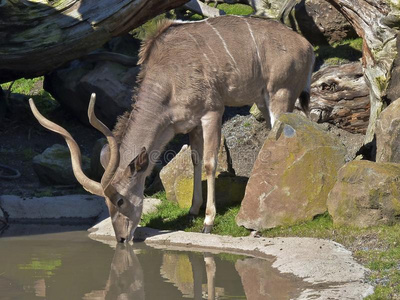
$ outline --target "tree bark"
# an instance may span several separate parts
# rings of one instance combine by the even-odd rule
[[[33,2],[23,1],[6,0],[0,2],[0,83],[9,81],[24,77],[34,77],[43,75],[67,62],[77,58],[101,46],[113,37],[118,36],[131,30],[159,14],[182,5],[189,0],[109,0],[87,1],[72,0],[54,1],[37,0]]]
[[[329,66],[322,69],[313,74],[311,89],[310,116],[313,121],[321,123],[326,122],[331,123],[340,128],[353,133],[360,133],[365,134],[367,130],[370,111],[369,91],[363,76],[363,71],[360,63],[356,62],[337,66]]]
[[[396,99],[400,96],[400,90],[393,88],[398,84],[394,84],[393,79],[399,77],[399,68],[396,68],[395,62],[398,55],[397,37],[400,24],[400,12],[398,3],[392,0],[327,0],[345,16],[353,26],[359,36],[363,38],[363,56],[362,60],[364,71],[364,76],[370,89],[370,99],[371,107],[369,125],[367,130],[365,143],[373,141],[376,125],[376,121],[385,104]],[[389,94],[392,99],[387,98]]]

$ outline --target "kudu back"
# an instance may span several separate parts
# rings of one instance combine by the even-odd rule
[[[110,145],[102,150],[102,160],[106,170],[101,183],[94,182],[85,176],[81,170],[79,149],[68,132],[41,116],[30,101],[32,109],[43,126],[64,136],[70,148],[74,163],[74,171],[80,183],[91,192],[105,197],[109,208],[117,240],[122,242],[131,240],[141,217],[145,177],[151,172],[156,160],[167,143],[178,133],[189,133],[194,169],[194,191],[190,215],[197,216],[203,201],[201,182],[203,161],[207,178],[207,204],[203,232],[210,232],[214,223],[215,213],[215,177],[224,106],[242,106],[256,103],[263,114],[269,128],[281,113],[293,111],[296,99],[300,98],[301,107],[307,114],[312,70],[315,61],[312,46],[302,37],[276,21],[254,18],[223,16],[196,22],[165,22],[159,26],[158,31],[144,42],[140,51],[141,72],[132,111],[120,116],[112,134],[94,115],[93,108],[95,99],[93,95],[89,107],[89,119],[94,126],[106,135]]]

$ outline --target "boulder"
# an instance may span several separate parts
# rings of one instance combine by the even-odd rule
[[[58,144],[54,144],[54,145],[46,149],[42,154],[36,155],[33,159],[33,168],[39,178],[40,182],[51,185],[53,184],[64,185],[70,185],[77,184],[77,181],[73,173],[69,148]],[[82,156],[82,168],[85,174],[90,174],[90,159],[85,156]]]
[[[391,162],[400,163],[400,98],[390,104],[387,108],[382,111],[377,120],[376,131],[375,130],[376,140],[376,162]]]
[[[99,119],[102,120],[110,129],[114,126],[118,116],[131,108],[132,102],[133,91],[136,84],[136,77],[139,72],[139,67],[127,66],[114,62],[103,60],[94,61],[84,59],[80,60],[76,60],[69,64],[48,74],[45,78],[44,85],[44,89],[50,93],[63,107],[67,109],[80,119],[83,123],[88,124],[87,110],[91,93],[96,92],[97,98],[95,111]],[[140,43],[135,39],[131,37],[126,37],[122,38],[117,38],[108,43],[105,50],[135,57]]]
[[[165,190],[168,200],[178,203],[180,207],[186,208],[191,206],[193,191],[193,176],[194,170],[191,157],[191,150],[188,145],[184,145],[181,150],[160,172],[160,177]],[[216,195],[219,204],[224,203],[240,202],[242,200],[246,183],[246,178],[234,177],[234,173],[229,163],[229,157],[225,147],[224,138],[222,138],[221,146],[219,151],[216,181]],[[203,194],[205,197],[206,183],[206,176],[204,166],[204,164],[202,169],[203,187]]]
[[[260,122],[265,121],[264,116],[263,116],[261,111],[260,110],[257,106],[256,104],[253,104],[250,110],[250,114],[258,121]]]
[[[0,195],[0,204],[7,213],[9,222],[12,223],[26,223],[31,224],[35,223],[50,224],[93,224],[93,222],[108,210],[103,197],[92,195],[72,195],[45,197],[24,198],[13,195]]]
[[[236,219],[238,225],[255,230],[261,230],[283,225],[292,225],[304,221],[311,220],[314,216],[324,213],[327,209],[326,201],[328,194],[336,181],[336,175],[339,168],[343,165],[346,152],[339,140],[327,134],[320,126],[297,114],[283,114],[275,123],[258,156],[246,188],[246,192],[239,212]]]
[[[354,161],[345,165],[339,170],[337,181],[329,195],[327,203],[329,212],[333,219],[334,225],[344,225],[349,226],[364,227],[380,225],[388,225],[396,223],[400,223],[400,187],[398,183],[400,179],[400,165],[395,163],[377,163],[369,161]]]
[[[361,62],[356,62],[337,66],[329,66],[321,69],[313,74],[311,87],[310,110],[310,116],[313,121],[320,123],[327,122],[352,133],[358,133],[365,134],[369,121],[370,108],[369,89],[364,78]]]
[[[240,115],[238,114],[223,123],[222,132],[225,138],[227,147],[234,171],[237,176],[249,177],[258,154],[270,130],[265,122],[259,122],[251,115]]]
[[[216,201],[216,206],[223,206],[241,203],[245,193],[245,190],[248,179],[246,177],[230,176],[225,173],[217,173],[216,178],[216,185],[215,189]],[[175,191],[176,201],[181,208],[190,208],[192,203],[193,187],[193,176],[189,177],[183,175],[176,177],[175,184]],[[206,200],[207,190],[207,181],[204,173],[203,172],[202,185],[202,189],[203,199]]]

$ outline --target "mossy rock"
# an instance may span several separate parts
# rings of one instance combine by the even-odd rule
[[[73,173],[71,160],[70,153],[68,147],[56,144],[45,150],[42,154],[36,155],[33,159],[33,168],[42,183],[51,185],[53,184],[64,185],[68,185],[77,184],[77,181]],[[90,159],[82,155],[82,168],[85,174],[89,174],[90,170]]]
[[[327,209],[326,201],[329,193],[336,181],[337,172],[344,163],[345,151],[344,147],[339,140],[327,134],[320,126],[297,114],[283,114],[275,124],[263,146],[258,156],[248,183],[242,205],[236,220],[238,224],[249,229],[261,230],[281,226],[289,226],[301,222],[311,220],[317,215],[324,213]]]
[[[338,179],[328,197],[328,210],[333,219],[334,225],[344,225],[364,228],[365,227],[381,225],[391,225],[395,223],[400,223],[400,164],[392,163],[377,163],[369,161],[353,161],[342,167],[338,173]]]
[[[182,199],[192,198],[193,188],[193,177],[194,169],[191,156],[191,149],[188,145],[184,145],[181,150],[160,172],[160,178],[163,186],[166,192],[167,200],[174,202],[178,202],[178,196]],[[232,176],[234,174],[223,137],[222,136],[221,143],[218,155],[217,174],[222,173],[228,173]],[[203,164],[202,170],[203,176],[203,180],[205,180],[205,170]],[[177,182],[182,181],[181,184]],[[186,207],[186,203],[185,205],[181,207]]]
[[[241,203],[244,196],[246,185],[248,180],[246,177],[226,176],[226,173],[221,173],[216,175],[216,206],[228,206]],[[180,208],[190,208],[192,203],[192,199],[194,183],[193,177],[179,176],[175,182],[175,190],[176,200]],[[202,177],[202,183],[203,205],[206,203],[207,187],[206,175],[203,172]]]

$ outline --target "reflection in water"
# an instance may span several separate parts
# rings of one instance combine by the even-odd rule
[[[222,287],[215,287],[216,267],[214,256],[209,253],[204,253],[203,257],[197,253],[192,254],[167,252],[163,256],[163,262],[160,271],[162,276],[177,287],[184,297],[196,299],[210,299],[208,300],[223,298],[225,297],[225,289]],[[206,274],[206,283],[203,285],[204,277],[204,269]]]
[[[196,252],[164,251],[148,247],[143,242],[132,245],[117,245],[115,251],[111,246],[88,239],[86,232],[64,232],[64,233],[17,237],[0,238],[0,299],[55,299],[59,300],[82,299],[88,300],[121,299],[175,299],[189,298],[194,299],[283,299],[296,298],[305,286],[303,282],[288,276],[284,276],[271,267],[270,261],[227,254],[216,255]]]
[[[85,295],[82,299],[86,300],[121,299],[133,299],[138,300],[145,299],[144,282],[143,270],[139,261],[131,245],[118,244],[116,248],[110,269],[109,277],[106,283],[104,290],[94,291]]]
[[[245,291],[247,299],[258,300],[275,299],[273,300],[294,299],[297,299],[304,287],[304,282],[298,278],[291,276],[286,276],[280,273],[275,269],[273,269],[270,262],[256,258],[245,258],[247,259],[237,261],[235,267],[241,278],[243,287]]]

